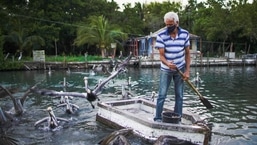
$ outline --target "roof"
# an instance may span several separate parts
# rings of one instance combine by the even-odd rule
[[[166,28],[164,27],[160,29],[153,33],[152,33],[148,36],[146,37],[157,37],[157,34],[164,29]],[[190,39],[197,39],[201,37],[194,34],[191,34],[190,32]]]

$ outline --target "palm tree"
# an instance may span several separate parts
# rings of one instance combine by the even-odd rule
[[[77,37],[74,42],[76,46],[81,46],[87,43],[90,44],[94,44],[98,46],[101,50],[101,53],[102,57],[105,57],[105,49],[109,49],[108,48],[112,42],[117,42],[119,38],[120,38],[124,37],[125,33],[122,32],[119,28],[114,25],[110,24],[107,19],[106,19],[102,16],[92,16],[90,17],[89,18],[89,27],[79,27],[77,31]]]
[[[4,40],[15,44],[17,46],[17,50],[16,53],[25,51],[28,55],[29,56],[31,56],[31,51],[36,45],[40,46],[40,47],[45,45],[45,41],[42,37],[35,35],[28,36],[26,37],[24,33],[24,29],[21,29],[21,31],[14,31],[10,32],[10,34],[4,36]]]

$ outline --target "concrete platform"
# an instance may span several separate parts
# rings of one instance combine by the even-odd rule
[[[191,67],[209,66],[231,66],[231,65],[235,66],[252,65],[256,65],[257,67],[257,59],[235,59],[217,58],[204,58],[200,60],[192,59],[191,62]],[[155,60],[146,59],[142,60],[138,60],[137,62],[134,63],[138,63],[138,66],[141,67],[159,67],[160,65],[160,60]]]
[[[104,61],[98,61],[78,62],[24,62],[24,69],[27,70],[34,70],[47,69],[50,67],[54,69],[88,69],[92,68],[93,65],[103,64],[108,66],[109,64],[110,66],[110,62],[111,61],[108,60]],[[216,58],[204,58],[201,60],[194,60],[194,58],[191,62],[191,67],[200,67],[219,66],[239,66],[250,65],[257,66],[257,59],[236,59]],[[133,67],[143,67],[141,68],[148,67],[160,67],[160,60],[144,59],[140,59],[132,58],[128,66]]]

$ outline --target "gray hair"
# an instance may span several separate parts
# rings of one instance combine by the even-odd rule
[[[166,22],[166,20],[174,20],[177,24],[179,22],[179,18],[177,14],[178,13],[173,12],[169,12],[165,14],[164,17],[164,22]]]

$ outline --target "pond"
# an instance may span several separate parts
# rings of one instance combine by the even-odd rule
[[[257,81],[257,68],[249,66],[241,67],[229,66],[231,67],[191,67],[191,79],[195,78],[198,71],[202,82],[197,86],[202,95],[210,101],[214,105],[214,109],[208,110],[199,100],[199,98],[187,85],[185,90],[184,105],[184,109],[188,110],[199,115],[204,118],[208,118],[209,122],[213,123],[212,136],[210,145],[241,145],[239,144],[250,145],[257,144],[257,101],[256,97]],[[71,102],[79,106],[79,110],[73,114],[67,114],[63,109],[55,107],[60,99],[49,96],[42,96],[31,92],[26,99],[24,106],[25,111],[23,115],[19,117],[9,126],[4,128],[7,134],[19,140],[19,145],[46,144],[51,145],[74,145],[97,144],[101,139],[115,130],[95,121],[95,117],[97,112],[97,101],[93,102],[96,108],[92,108],[86,99],[74,97]],[[99,80],[104,80],[109,75],[101,74],[92,75],[89,70],[71,70],[71,73],[64,70],[52,70],[50,74],[47,69],[38,71],[14,71],[0,72],[0,84],[6,88],[15,88],[16,93],[12,94],[19,99],[27,90],[38,82],[42,81],[38,86],[38,88],[55,90],[60,91],[64,90],[62,83],[65,77],[68,85],[65,91],[80,92],[84,92],[84,76],[88,77],[89,87],[92,88],[97,84]],[[121,90],[121,84],[125,84],[130,76],[131,78],[131,92],[135,95],[142,95],[149,94],[153,91],[158,92],[159,76],[159,68],[135,68],[129,67],[127,72],[119,75],[107,84],[99,97],[100,101],[122,99],[120,95],[114,93]],[[34,123],[43,118],[48,116],[46,109],[51,106],[56,116],[71,120],[68,124],[63,126],[60,130],[52,131],[47,131],[41,128],[34,127]],[[9,97],[1,98],[0,107],[4,110],[9,110],[13,107],[13,103]],[[131,135],[127,137],[132,145],[147,145],[148,143],[141,139]],[[173,105],[174,100],[172,88],[170,89],[168,98],[165,105]]]

